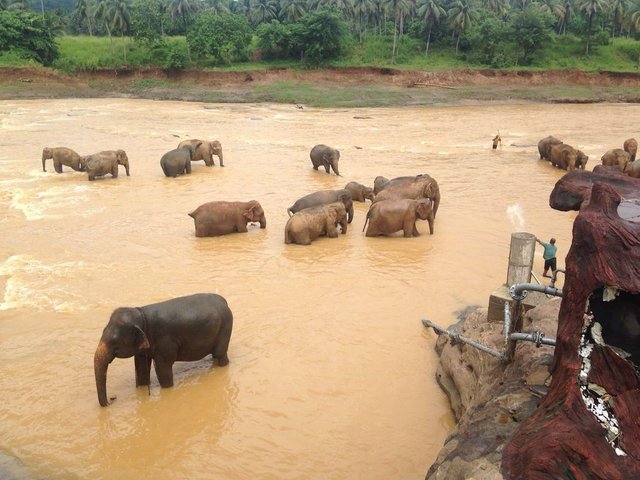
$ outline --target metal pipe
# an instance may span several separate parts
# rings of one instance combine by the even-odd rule
[[[510,296],[516,301],[520,301],[526,297],[528,291],[535,291],[550,295],[561,297],[563,296],[562,289],[557,288],[549,286],[540,285],[529,283],[523,283],[521,284],[513,284],[509,289]]]
[[[556,346],[556,340],[552,338],[545,338],[544,332],[537,331],[532,333],[525,333],[515,332],[510,335],[510,339],[514,341],[527,341],[535,343],[538,348],[539,348],[541,344],[552,346]]]
[[[504,354],[474,341],[457,333],[447,329],[434,324],[434,323],[427,319],[423,319],[422,322],[425,327],[432,328],[437,332],[446,334],[455,340],[471,345],[473,347],[499,358],[499,359],[504,360],[505,358]]]
[[[511,326],[511,318],[509,304],[506,300],[504,306],[504,323],[503,332],[505,339],[505,346],[507,346],[509,342],[509,338]]]

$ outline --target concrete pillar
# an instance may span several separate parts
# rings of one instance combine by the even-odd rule
[[[526,232],[516,232],[511,235],[510,249],[506,283],[507,288],[516,283],[529,283],[531,279],[531,269],[532,271],[536,243],[534,235]]]

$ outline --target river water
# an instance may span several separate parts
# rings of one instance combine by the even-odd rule
[[[559,267],[563,268],[575,215],[549,209],[548,195],[563,172],[538,159],[537,140],[551,133],[588,153],[590,170],[604,152],[633,135],[625,119],[639,117],[639,105],[544,105],[345,109],[299,109],[289,105],[227,105],[123,99],[0,101],[0,378],[0,449],[33,478],[276,479],[422,479],[454,424],[446,398],[435,382],[434,334],[421,325],[422,317],[447,326],[455,321],[456,312],[471,304],[486,305],[491,292],[505,281],[511,232],[523,231],[557,239]],[[175,387],[161,390],[153,371],[151,389],[135,388],[133,359],[116,359],[109,368],[107,390],[118,399],[106,409],[97,405],[92,356],[111,312],[118,306],[139,306],[197,292],[217,292],[227,299],[235,317],[227,368],[211,367],[211,359],[174,365]],[[428,173],[439,182],[442,198],[432,237],[425,222],[419,222],[420,238],[365,238],[361,232],[369,204],[355,203],[355,220],[339,239],[321,238],[308,247],[283,244],[286,208],[301,196],[316,190],[341,188],[352,179],[371,186],[376,176],[392,177]],[[267,229],[215,238],[196,238],[189,212],[209,200],[258,200],[266,210]],[[122,147],[129,155],[132,175],[87,182],[86,174],[69,170],[57,175],[49,159],[46,174],[40,166],[44,146],[68,146],[83,154]],[[194,163],[192,175],[165,179],[159,165],[160,156],[187,137],[221,140],[225,168]],[[341,149],[340,177],[313,170],[307,152],[319,142]],[[491,138],[500,131],[504,147],[492,151]],[[540,276],[543,260],[538,246],[534,269]]]

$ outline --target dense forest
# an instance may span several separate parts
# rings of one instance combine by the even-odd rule
[[[91,52],[94,39],[108,40],[111,64],[146,64],[178,69],[196,65],[200,67],[228,65],[251,61],[290,62],[312,67],[359,54],[359,63],[404,63],[407,55],[436,56],[493,68],[505,68],[544,64],[544,58],[553,54],[587,58],[601,47],[616,43],[615,53],[637,67],[640,60],[640,0],[72,0],[35,0],[0,0],[0,65],[18,64],[22,61],[32,61],[68,70],[106,66],[88,61],[81,65],[76,58],[81,50]]]

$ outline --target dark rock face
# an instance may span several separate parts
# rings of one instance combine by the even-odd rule
[[[594,172],[570,172],[557,182],[550,199],[550,205],[559,210],[581,209],[573,226],[573,242],[566,259],[566,274],[558,320],[557,344],[551,371],[553,378],[547,395],[533,414],[523,422],[505,446],[502,459],[502,473],[506,479],[519,480],[557,478],[580,480],[597,479],[625,479],[640,478],[640,378],[638,371],[640,354],[640,206],[629,199],[640,199],[640,184],[638,180],[595,167]],[[626,210],[618,209],[625,197]]]

